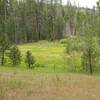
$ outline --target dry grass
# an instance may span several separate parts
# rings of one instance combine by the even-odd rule
[[[77,74],[52,74],[47,73],[43,74],[39,74],[30,72],[23,73],[13,72],[0,72],[0,100],[100,100],[100,77],[96,76],[92,76]]]

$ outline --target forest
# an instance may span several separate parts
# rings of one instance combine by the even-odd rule
[[[68,0],[66,5],[63,4],[63,0],[0,0],[0,100],[99,100],[100,98],[100,85],[99,87],[100,81],[100,0],[97,0],[96,5],[92,8],[86,7],[82,7],[78,4],[77,6],[76,2],[72,3],[70,0]]]
[[[34,41],[45,40],[51,40],[61,39],[65,37],[67,35],[85,35],[88,30],[87,28],[89,28],[96,36],[99,35],[99,23],[100,17],[100,4],[98,1],[97,6],[97,7],[92,8],[94,9],[77,7],[75,4],[73,6],[69,0],[68,1],[67,5],[62,5],[62,0],[20,0],[0,0],[0,31],[1,37],[3,33],[4,34],[8,37],[11,42],[18,43],[25,43]]]

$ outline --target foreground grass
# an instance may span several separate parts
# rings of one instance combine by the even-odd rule
[[[55,74],[57,73],[33,73],[33,71],[22,71],[18,72],[13,70],[14,71],[3,72],[5,71],[0,72],[0,100],[99,100],[100,98],[100,77],[96,76],[92,76],[79,74],[74,74],[66,73],[68,74],[59,73]]]

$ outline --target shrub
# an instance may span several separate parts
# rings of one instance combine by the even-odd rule
[[[30,51],[27,51],[26,54],[25,62],[28,66],[28,68],[30,68],[34,67],[35,62],[35,58],[34,57]]]
[[[67,43],[67,39],[61,39],[60,42],[62,44],[66,44]]]
[[[80,37],[73,36],[69,36],[67,39],[67,41],[65,47],[66,47],[65,52],[69,54],[73,52],[74,51],[81,51],[83,47],[82,48],[83,43],[80,38]]]

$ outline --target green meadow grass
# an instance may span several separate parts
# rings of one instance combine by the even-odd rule
[[[65,48],[64,44],[62,44],[58,41],[53,42],[45,41],[38,41],[40,42],[36,42],[24,44],[18,45],[19,48],[21,52],[22,56],[22,62],[21,64],[16,66],[12,65],[8,59],[6,60],[8,60],[6,64],[4,66],[0,66],[0,71],[7,71],[12,70],[21,71],[25,71],[29,70],[27,67],[26,63],[25,65],[25,55],[28,50],[30,50],[34,56],[35,58],[36,64],[35,68],[31,69],[29,69],[33,71],[31,72],[38,72],[40,73],[45,72],[49,73],[47,72],[53,73],[51,72],[56,73],[54,72],[60,73],[64,72],[65,73],[70,71],[73,72],[81,72],[81,68],[83,68],[79,66],[81,66],[81,63],[80,54],[76,53],[77,52],[73,53],[73,57],[69,56],[70,55],[65,54]]]
[[[43,71],[50,72],[54,71],[54,67],[56,66],[57,67],[56,69],[57,71],[61,71],[63,68],[62,69],[63,65],[63,58],[64,50],[64,46],[58,42],[51,42],[45,41],[41,41],[39,42],[33,43],[22,45],[19,46],[20,49],[24,56],[25,56],[26,51],[29,50],[32,52],[35,57],[36,61],[36,63],[40,64],[41,67],[37,68],[36,68],[33,70],[39,71]]]
[[[12,70],[16,70],[21,71],[19,70],[25,71],[23,70],[28,70],[26,64],[24,63],[25,57],[25,53],[26,55],[27,50],[30,50],[35,57],[36,63],[39,64],[40,67],[36,67],[31,71],[38,72],[55,72],[53,71],[58,72],[64,72],[65,70],[65,66],[66,66],[64,62],[65,58],[64,57],[64,52],[65,48],[61,43],[57,41],[56,42],[42,41],[38,41],[40,42],[35,42],[31,43],[18,45],[19,49],[21,50],[22,56],[22,63],[20,65],[16,66],[13,65],[9,63],[7,63],[3,66],[0,67],[1,71],[4,70],[4,71],[7,70],[5,71]]]

